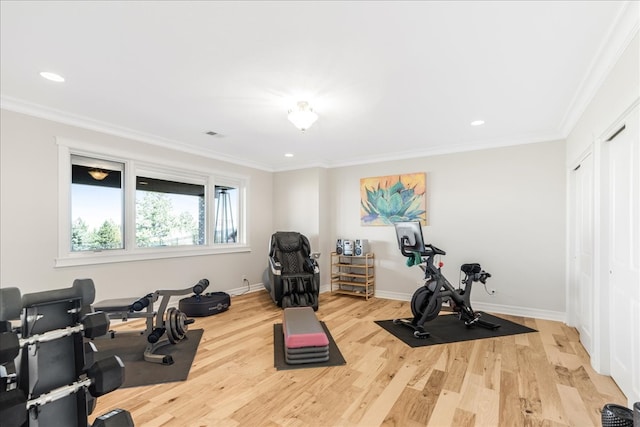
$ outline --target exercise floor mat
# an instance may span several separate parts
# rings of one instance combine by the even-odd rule
[[[283,329],[281,323],[277,323],[273,325],[274,345],[274,365],[277,370],[283,370],[309,368],[338,366],[345,365],[346,362],[324,322],[320,321],[321,326],[326,334],[329,341],[329,360],[324,362],[319,362],[300,364],[287,364],[285,360],[285,353]]]
[[[100,338],[91,341],[96,345],[98,352],[95,356],[95,361],[113,355],[118,355],[122,360],[125,366],[125,381],[121,388],[145,386],[186,380],[203,334],[203,329],[194,329],[187,332],[186,338],[174,345],[170,344],[159,348],[155,354],[167,354],[172,356],[174,361],[173,365],[165,365],[144,361],[144,353],[147,343],[146,336],[136,335],[116,334],[114,339]]]
[[[477,326],[471,327],[466,327],[463,321],[458,319],[458,316],[454,314],[444,314],[429,322],[425,323],[424,328],[431,335],[427,338],[416,338],[413,334],[414,330],[408,326],[394,324],[392,320],[374,321],[380,326],[399,339],[411,347],[418,347],[472,340],[498,337],[525,333],[536,332],[536,330],[486,313],[482,313],[482,319],[489,322],[500,324],[499,328],[492,330]]]

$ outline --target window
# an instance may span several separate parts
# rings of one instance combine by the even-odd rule
[[[215,216],[214,243],[235,243],[238,238],[238,196],[239,192],[237,188],[229,186],[215,185]]]
[[[66,266],[221,253],[248,251],[246,225],[246,200],[247,178],[214,173],[208,170],[197,170],[190,166],[173,164],[165,160],[152,163],[149,159],[139,160],[122,153],[104,153],[101,147],[58,139],[59,151],[59,191],[60,195],[59,250],[56,266]]]
[[[136,180],[136,247],[176,246],[185,245],[205,245],[205,186],[201,185],[158,179],[139,175]]]
[[[71,251],[94,251],[114,249],[122,249],[124,240],[123,233],[123,175],[124,165],[119,163],[73,155],[71,159],[72,174],[71,195]]]

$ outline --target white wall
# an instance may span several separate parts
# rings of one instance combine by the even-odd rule
[[[547,318],[563,319],[565,310],[565,145],[563,141],[548,142],[485,150],[331,169],[331,190],[333,201],[335,237],[352,239],[361,238],[369,240],[376,259],[376,295],[401,299],[409,299],[421,275],[418,267],[408,268],[397,246],[394,229],[389,226],[360,226],[359,178],[418,172],[427,172],[427,206],[428,226],[423,228],[425,240],[446,251],[444,273],[455,286],[458,282],[460,264],[468,262],[478,262],[493,275],[487,286],[497,291],[492,297],[479,286],[474,288],[472,300],[475,307]]]
[[[298,231],[309,238],[313,252],[321,252],[319,263],[321,270],[321,285],[328,286],[330,274],[330,253],[335,250],[335,241],[332,229],[332,198],[329,192],[329,182],[330,170],[323,168],[309,168],[275,173],[273,179],[274,207],[274,231]]]
[[[203,277],[211,281],[209,291],[243,288],[242,275],[246,275],[250,283],[260,283],[266,266],[267,243],[272,230],[272,174],[215,160],[149,145],[135,141],[86,130],[13,112],[1,110],[0,166],[0,283],[2,287],[17,286],[25,293],[70,286],[74,278],[92,277],[96,284],[97,299],[140,296],[158,289],[184,289]],[[58,183],[56,136],[108,146],[113,149],[167,159],[177,163],[250,177],[248,222],[251,252],[236,254],[225,254],[74,267],[54,268],[58,247]]]
[[[369,239],[376,254],[378,295],[408,299],[415,288],[420,270],[404,267],[405,259],[399,254],[392,227],[362,227],[359,218],[359,180],[363,177],[422,171],[427,172],[429,226],[425,228],[426,239],[447,251],[445,272],[452,282],[457,282],[459,264],[478,260],[494,276],[489,283],[497,292],[492,298],[479,288],[474,291],[474,302],[518,309],[520,313],[557,318],[564,310],[564,143],[553,142],[332,169],[316,168],[272,174],[166,149],[3,110],[0,152],[1,159],[0,282],[4,286],[19,286],[24,293],[69,286],[76,277],[92,277],[96,283],[98,300],[142,294],[161,288],[182,288],[205,276],[212,282],[211,290],[228,290],[242,287],[241,277],[246,274],[251,283],[260,283],[266,263],[267,241],[275,229],[295,229],[309,235],[314,250],[322,252],[323,285],[329,284],[330,256],[336,237]],[[54,268],[58,235],[57,152],[55,137],[63,137],[171,159],[177,162],[250,176],[249,207],[249,232],[252,248],[251,253],[227,254],[76,267]]]
[[[296,231],[305,235],[309,240],[313,251],[318,250],[319,242],[319,168],[309,168],[278,173],[274,174],[273,181],[274,191],[272,200],[274,219],[274,231]]]
[[[636,33],[611,70],[567,138],[567,174],[571,175],[573,169],[586,154],[593,169],[593,187],[590,196],[591,205],[581,214],[588,220],[583,229],[570,228],[569,242],[586,241],[589,247],[579,249],[593,254],[594,264],[581,267],[591,270],[590,280],[585,282],[579,274],[580,259],[572,256],[576,251],[570,250],[568,258],[568,268],[575,267],[568,280],[567,298],[576,303],[569,306],[569,319],[579,329],[592,326],[592,337],[581,338],[586,350],[590,354],[592,366],[598,373],[609,374],[612,355],[610,339],[613,334],[622,335],[628,338],[627,348],[633,351],[630,362],[635,372],[640,372],[640,364],[637,357],[640,351],[640,328],[637,322],[630,322],[624,329],[611,326],[611,310],[620,309],[620,300],[610,301],[611,290],[610,278],[609,242],[614,240],[609,234],[609,212],[607,206],[608,195],[613,189],[609,187],[607,178],[608,164],[606,156],[608,142],[604,142],[617,127],[611,127],[640,103],[640,37],[636,27]],[[636,390],[624,389],[630,404],[640,399],[639,383],[635,377]],[[578,186],[569,186],[568,193],[571,197],[580,194]],[[625,307],[632,311],[633,296],[629,295]],[[630,246],[637,248],[639,243],[636,239]],[[637,21],[638,4],[634,4]],[[569,212],[569,217],[573,217],[575,212]],[[622,238],[634,238],[633,234]],[[637,116],[630,119],[638,122]],[[616,144],[615,138],[610,144]]]
[[[567,138],[567,166],[572,167],[586,151],[591,150],[593,143],[614,121],[618,119],[621,115],[640,95],[640,36],[637,31],[635,36],[616,63]]]

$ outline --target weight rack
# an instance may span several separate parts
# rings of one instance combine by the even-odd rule
[[[97,398],[118,388],[124,381],[124,363],[116,356],[93,362],[95,347],[84,343],[84,338],[94,338],[106,334],[109,329],[109,320],[105,313],[91,313],[90,307],[95,295],[95,289],[90,279],[76,280],[71,288],[53,290],[20,296],[19,288],[0,288],[0,419],[5,427],[51,427],[55,426],[78,427],[90,427],[88,417],[94,409]],[[128,411],[117,409],[96,418],[93,427],[135,426]]]

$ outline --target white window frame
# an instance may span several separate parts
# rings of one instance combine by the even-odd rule
[[[146,157],[142,159],[123,151],[110,150],[93,144],[56,137],[58,148],[58,188],[59,192],[58,255],[55,261],[55,267],[63,267],[194,256],[247,252],[251,251],[247,226],[247,196],[250,179],[246,176],[220,171],[213,171],[157,158]],[[117,162],[124,164],[124,249],[111,249],[107,251],[71,251],[71,228],[72,224],[71,211],[71,155],[76,155]],[[135,226],[135,196],[137,176],[148,176],[169,180],[205,185],[205,225],[206,241],[204,245],[167,246],[159,248],[140,248],[136,247]],[[215,185],[228,185],[239,189],[238,231],[237,243],[213,243],[214,223],[214,193]]]

